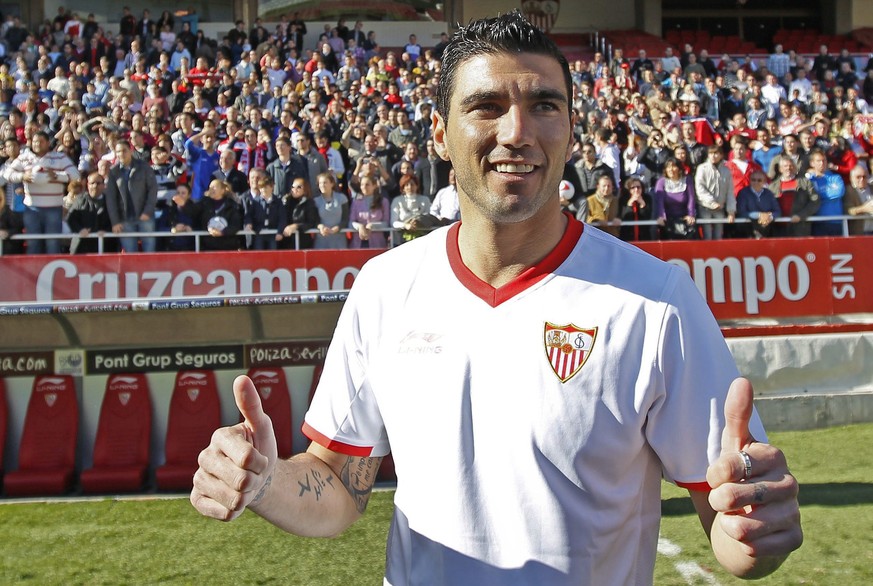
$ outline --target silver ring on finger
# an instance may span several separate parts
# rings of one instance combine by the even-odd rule
[[[752,474],[752,464],[751,459],[747,452],[740,450],[739,454],[743,462],[744,469],[743,480],[747,481],[751,478]]]

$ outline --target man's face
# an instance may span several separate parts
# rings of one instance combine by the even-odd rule
[[[104,179],[100,176],[96,176],[94,177],[89,177],[87,180],[87,191],[90,197],[95,198],[99,197],[103,193],[104,183]]]
[[[714,165],[718,165],[723,159],[723,155],[721,151],[713,151],[708,153],[708,159],[710,163]]]
[[[434,143],[440,156],[451,161],[455,170],[459,191],[472,206],[471,210],[496,223],[515,223],[529,219],[540,213],[549,214],[557,211],[558,201],[555,197],[565,164],[572,151],[573,136],[564,76],[556,60],[544,55],[499,53],[491,55],[476,55],[458,66],[449,108],[450,116],[446,121],[438,114],[434,115]],[[548,209],[547,202],[556,207]]]
[[[233,151],[229,148],[221,153],[219,161],[221,168],[227,170],[231,169],[234,165],[235,161],[235,155]]]
[[[47,152],[49,147],[49,143],[47,139],[41,135],[37,134],[34,134],[31,139],[30,144],[32,152],[38,156],[42,156]]]
[[[299,154],[305,154],[309,152],[310,147],[309,140],[306,136],[301,133],[298,133],[295,138],[295,143]]]
[[[609,177],[605,176],[601,176],[598,180],[597,187],[597,193],[602,197],[612,197],[613,193],[613,186],[612,182]]]
[[[682,134],[685,141],[696,139],[696,131],[694,126],[690,123],[682,124]]]
[[[123,143],[119,143],[115,145],[114,151],[117,159],[122,165],[127,166],[129,165],[132,159],[132,154],[129,146]]]

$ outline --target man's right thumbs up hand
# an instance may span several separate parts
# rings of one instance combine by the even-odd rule
[[[263,410],[260,397],[251,379],[240,375],[233,384],[235,402],[244,419],[242,423],[216,430],[208,447],[202,451],[198,458],[199,468],[194,477],[194,486],[190,498],[192,504],[203,515],[225,521],[236,519],[247,507],[259,503],[269,488],[277,459],[277,444],[271,420]]]

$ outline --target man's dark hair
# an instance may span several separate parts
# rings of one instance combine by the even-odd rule
[[[444,51],[437,93],[436,108],[444,120],[448,120],[450,99],[455,83],[458,67],[467,60],[477,55],[505,53],[528,53],[551,56],[557,60],[564,74],[569,111],[571,116],[572,81],[567,60],[554,43],[540,30],[531,24],[519,10],[495,17],[474,21],[454,33]]]

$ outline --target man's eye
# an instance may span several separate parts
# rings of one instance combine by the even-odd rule
[[[556,104],[552,102],[541,102],[536,105],[536,109],[540,111],[557,111],[561,108]]]

